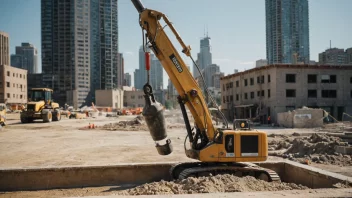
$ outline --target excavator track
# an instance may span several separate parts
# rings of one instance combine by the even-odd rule
[[[252,176],[259,179],[270,182],[280,182],[281,180],[275,171],[261,167],[251,163],[216,163],[194,162],[188,163],[182,163],[174,165],[170,170],[170,173],[173,179],[185,179],[188,177],[194,177],[214,175],[221,174],[230,174],[241,177],[244,176]]]

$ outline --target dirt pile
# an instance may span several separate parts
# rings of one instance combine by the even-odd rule
[[[195,178],[189,178],[182,180],[178,180],[171,182],[164,181],[149,183],[151,184],[145,184],[132,189],[129,189],[121,192],[121,194],[128,195],[142,195],[165,194],[182,194],[205,193],[230,192],[241,192],[264,191],[275,191],[284,190],[303,189],[307,189],[307,187],[290,183],[283,183],[267,182],[260,180],[258,180],[253,177],[244,177],[242,178],[231,175],[218,175],[214,176]]]
[[[340,138],[326,135],[327,134],[313,134],[309,137],[296,137],[296,138],[285,136],[281,136],[280,138],[276,138],[269,141],[269,150],[282,150],[285,152],[279,153],[275,153],[271,155],[277,155],[294,161],[303,162],[307,160],[317,163],[330,164],[347,166],[348,165],[352,165],[351,156],[349,155],[343,155],[336,152],[336,146],[348,146],[348,143],[342,141]]]
[[[258,180],[253,177],[248,176],[246,177],[238,177],[231,175],[225,174],[227,175],[220,175],[205,177],[193,178],[189,178],[181,180],[176,180],[171,182],[165,181],[155,182],[143,185],[130,189],[119,192],[119,194],[124,195],[150,195],[173,194],[183,194],[206,193],[233,192],[242,192],[265,191],[277,191],[284,190],[305,189],[309,189],[306,187],[301,185],[297,185],[292,183],[274,182],[267,182],[260,180]]]

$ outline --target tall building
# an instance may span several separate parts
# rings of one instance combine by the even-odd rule
[[[136,69],[134,73],[134,85],[136,89],[143,89],[143,87],[147,81],[147,74],[145,66],[145,53],[142,45],[139,50],[139,69]],[[146,48],[146,52],[150,52],[152,51],[148,48]],[[151,53],[150,60],[151,61],[154,55],[152,54]]]
[[[10,65],[10,58],[9,41],[9,35],[7,33],[0,31],[0,65]]]
[[[348,64],[352,65],[352,47],[347,49],[346,50],[346,56],[347,64]]]
[[[123,55],[122,53],[118,53],[118,62],[117,67],[118,65],[117,72],[117,85],[119,88],[123,88],[121,87],[124,86],[124,81],[125,77],[124,70],[124,60]]]
[[[153,90],[162,90],[163,88],[163,68],[160,62],[157,58],[153,58],[151,61],[151,64],[150,79]]]
[[[267,64],[267,60],[265,59],[259,59],[261,60],[257,60],[256,63],[256,67],[260,67],[268,65]]]
[[[41,29],[42,51],[42,62],[43,84],[54,89],[53,98],[61,105],[67,104],[72,105],[77,108],[86,104],[90,99],[88,97],[91,82],[90,79],[91,74],[90,67],[91,67],[90,60],[90,39],[91,35],[90,28],[90,0],[67,0],[63,1],[47,0],[41,0]]]
[[[118,53],[118,24],[117,5],[118,0],[90,0],[90,8],[91,12],[90,21],[90,26],[91,55],[90,59],[91,63],[91,69],[93,74],[91,80],[91,93],[94,97],[95,93],[94,89],[95,90],[103,90],[116,88],[120,85],[122,85],[123,79],[123,72],[119,74],[119,57],[122,58]]]
[[[11,66],[22,69],[24,69],[25,65],[24,67],[23,56],[21,55],[11,54],[11,58],[10,56],[11,62]]]
[[[299,62],[308,63],[310,59],[309,44],[309,15],[308,0],[265,0],[266,14],[266,47],[268,64],[293,63],[295,59]]]
[[[28,75],[29,74],[39,73],[38,60],[38,53],[37,48],[33,45],[29,43],[22,43],[21,46],[16,46],[16,48],[15,55],[11,55],[11,65],[18,68],[26,69],[28,71]]]
[[[213,77],[215,74],[220,72],[220,68],[219,66],[215,64],[212,64],[208,66],[203,69],[203,76],[205,79],[205,80],[207,87],[214,87],[215,85],[213,79]]]
[[[319,64],[330,64],[336,65],[347,64],[348,62],[347,49],[345,53],[344,49],[332,48],[330,48],[321,53],[319,53]]]
[[[197,63],[201,71],[208,66],[212,64],[212,60],[211,45],[211,39],[207,34],[206,37],[200,40],[200,53],[197,54]],[[194,77],[198,77],[200,75],[195,65],[194,64],[193,71],[193,75]]]
[[[129,73],[125,73],[124,76],[124,82],[123,86],[129,86],[130,88],[131,84],[131,75]]]

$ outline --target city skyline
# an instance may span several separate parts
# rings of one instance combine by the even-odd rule
[[[149,8],[158,10],[165,13],[174,24],[177,30],[186,44],[191,45],[192,49],[192,54],[195,59],[199,49],[199,41],[204,33],[204,25],[207,24],[209,31],[209,36],[212,37],[213,55],[214,62],[221,66],[221,70],[227,74],[233,73],[234,68],[241,71],[255,67],[255,60],[266,58],[265,41],[265,1],[249,1],[244,2],[236,1],[223,1],[222,5],[210,0],[201,1],[197,0],[190,2],[185,7],[186,1],[181,0],[177,2],[154,0],[156,1],[143,0],[143,3]],[[352,17],[352,13],[347,10],[352,6],[352,2],[347,0],[341,0],[339,4],[326,0],[310,0],[309,5],[310,31],[310,59],[318,62],[318,54],[328,48],[330,39],[332,42],[332,46],[339,48],[350,48],[348,33],[352,31],[352,27],[345,25],[347,19]],[[0,10],[4,14],[0,21],[0,30],[9,33],[10,37],[10,53],[14,53],[14,46],[18,45],[23,42],[28,42],[32,43],[36,46],[41,46],[40,39],[40,3],[33,0],[25,1],[14,0],[12,1],[4,2]],[[138,50],[142,40],[138,23],[138,15],[130,1],[118,1],[119,13],[119,51],[124,54],[125,62],[125,73],[132,73],[138,66]],[[187,17],[187,20],[178,13],[179,8],[184,10],[182,11],[198,17]],[[205,13],[213,12],[219,10],[223,15],[215,16],[209,16]],[[173,37],[172,41],[180,52],[181,51],[179,45]],[[15,9],[22,15],[17,15],[10,11]],[[41,59],[42,50],[38,48],[39,54],[39,59]],[[187,57],[186,63],[193,65]],[[164,77],[164,89],[167,83]],[[196,9],[200,6],[203,9]]]

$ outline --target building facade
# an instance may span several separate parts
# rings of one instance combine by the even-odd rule
[[[268,62],[266,59],[259,59],[261,60],[257,60],[256,63],[256,67],[260,67],[265,66],[269,63]]]
[[[27,70],[17,68],[6,65],[0,65],[0,103],[15,104],[23,104],[27,103]]]
[[[130,91],[124,91],[124,97],[123,95],[124,101],[124,107],[144,107],[145,104],[144,93],[142,90],[134,90]]]
[[[122,109],[123,107],[124,91],[121,89],[110,89],[108,90],[96,90],[96,94],[95,92],[96,97],[96,101],[95,105],[97,106],[104,107],[111,107],[114,109]]]
[[[90,79],[91,75],[90,66],[90,35],[90,0],[66,0],[62,1],[46,0],[41,0],[42,54],[42,60],[43,82],[46,87],[53,88],[54,92],[53,99],[59,102],[62,106],[66,103],[76,108],[83,106],[91,100],[88,96],[90,89]]]
[[[0,31],[0,65],[10,65],[10,49],[9,45],[10,45],[9,39],[9,35],[5,32]]]
[[[319,53],[319,64],[334,65],[342,65],[351,63],[352,49],[352,48],[347,49],[346,51],[343,49],[334,48],[330,48],[321,53]]]
[[[145,58],[145,54],[143,46],[141,46],[139,50],[139,68],[135,70],[134,75],[134,85],[136,89],[143,89],[143,87],[147,81],[147,76]],[[153,59],[154,55],[152,54],[150,54],[150,61]],[[145,48],[146,52],[150,52],[152,51],[148,48]],[[150,63],[151,65],[151,62]]]
[[[213,82],[213,77],[215,74],[220,72],[220,67],[218,65],[214,64],[211,64],[209,65],[203,69],[203,75],[205,79],[206,85],[209,87],[215,87],[214,80]]]
[[[16,46],[16,48],[15,55],[11,55],[11,66],[19,68],[28,70],[28,74],[40,73],[40,69],[38,66],[38,53],[37,48],[33,45],[29,43],[22,43],[21,46]]]
[[[91,58],[90,56],[92,74],[94,73],[91,78],[91,91],[94,98],[95,90],[113,89],[122,86],[123,76],[121,80],[122,73],[119,74],[119,62],[122,57],[118,52],[118,27],[117,0],[91,0],[90,11],[91,9],[90,23],[91,29],[90,27]]]
[[[304,106],[324,109],[337,119],[341,119],[343,112],[350,114],[352,113],[352,67],[329,66],[319,65],[269,65],[264,67],[256,68],[223,77],[221,80],[222,93],[221,107],[228,119],[251,118],[266,124],[267,117],[270,116],[272,121],[276,123],[277,113],[293,110]]]
[[[296,61],[308,64],[310,59],[309,42],[309,13],[308,0],[265,0],[266,20],[266,48],[268,64],[293,63]]]
[[[157,58],[153,56],[153,58],[151,61],[150,79],[150,83],[154,91],[155,90],[163,90],[163,68],[160,62]]]
[[[129,73],[125,73],[124,76],[124,82],[123,86],[127,86],[130,87],[131,85],[131,75]]]
[[[118,53],[118,68],[117,72],[118,78],[117,77],[118,82],[117,86],[120,88],[122,88],[124,85],[124,78],[125,80],[124,71],[124,58],[122,53]]]
[[[33,88],[41,88],[46,86],[43,83],[43,74],[28,74],[27,77],[27,89],[28,91]],[[55,90],[56,91],[55,89],[53,94],[55,94]]]

